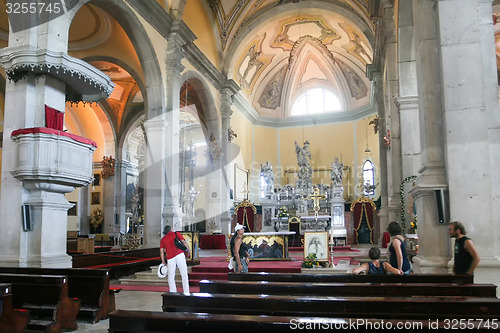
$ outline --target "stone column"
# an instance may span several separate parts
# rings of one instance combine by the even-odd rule
[[[221,140],[223,153],[221,157],[220,170],[221,176],[219,206],[220,204],[221,219],[221,223],[220,227],[223,234],[231,233],[231,221],[229,192],[231,187],[231,181],[228,175],[232,174],[228,168],[233,165],[231,159],[231,145],[228,138],[232,112],[231,108],[233,104],[233,97],[239,90],[239,88],[233,80],[228,80],[222,90],[221,99]]]
[[[194,41],[194,36],[184,24],[180,21],[174,21],[170,34],[168,38],[166,77],[166,107],[165,120],[170,125],[166,129],[165,144],[164,148],[168,152],[165,156],[165,170],[167,186],[163,204],[163,220],[162,225],[167,224],[171,225],[174,230],[183,230],[182,219],[183,215],[181,206],[180,187],[179,181],[180,179],[179,133],[180,129],[179,125],[180,109],[180,90],[182,84],[179,79],[184,68],[181,62],[184,56],[182,52],[183,46]]]
[[[497,182],[500,172],[496,162],[499,156],[498,145],[500,117],[498,98],[496,72],[495,44],[492,20],[492,1],[481,0],[473,1],[460,0],[452,2],[438,1],[440,52],[443,61],[442,96],[443,118],[445,143],[444,154],[446,160],[451,219],[462,221],[476,245],[481,261],[475,273],[476,281],[500,283],[498,271],[500,267],[500,242],[498,221],[495,213],[499,211]]]
[[[381,237],[386,229],[389,223],[388,191],[388,184],[391,180],[388,173],[387,160],[387,150],[383,138],[384,134],[386,131],[386,125],[385,121],[381,120],[379,122],[379,157],[380,163],[378,171],[381,179],[380,185],[381,207],[378,214],[380,222],[380,231]],[[376,71],[374,67],[370,67],[368,72],[373,83],[375,92],[375,99],[377,102],[378,117],[381,119],[385,118],[386,114],[384,105],[383,84],[383,79],[381,73]],[[377,243],[382,244],[381,238]],[[387,179],[387,182],[382,180]]]
[[[114,227],[113,233],[126,233],[126,192],[127,170],[130,164],[127,160],[121,160],[116,163],[116,177],[118,184],[118,188],[116,191],[117,194],[116,211],[118,223]],[[144,206],[143,209],[144,212]]]
[[[162,212],[159,208],[164,206],[168,192],[167,178],[165,169],[166,153],[165,144],[166,140],[168,123],[162,116],[159,116],[144,122],[147,146],[145,157],[144,182],[145,223],[144,230],[144,246],[158,246],[162,235],[163,226],[165,215],[162,216]]]
[[[445,273],[450,253],[449,248],[449,239],[446,224],[439,224],[437,211],[435,190],[447,189],[444,142],[443,141],[445,129],[443,125],[442,100],[446,78],[441,76],[441,65],[446,57],[439,51],[443,42],[439,41],[440,17],[438,6],[434,3],[423,1],[413,1],[413,15],[417,69],[419,103],[420,107],[419,117],[421,148],[421,159],[422,167],[415,186],[410,193],[415,199],[418,217],[419,253],[414,259],[414,270],[419,273]],[[447,28],[453,26],[453,30],[462,23],[456,21]],[[456,9],[461,7],[455,3]]]

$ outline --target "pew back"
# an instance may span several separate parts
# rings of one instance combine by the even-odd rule
[[[28,326],[29,329],[38,329],[42,328],[49,332],[59,332],[63,330],[76,330],[78,326],[76,320],[77,315],[80,309],[80,301],[77,299],[73,299],[68,296],[68,279],[66,276],[54,275],[42,275],[14,274],[0,273],[0,283],[8,283],[12,284],[13,306],[16,308],[30,309],[32,318]],[[37,318],[41,318],[47,316],[44,320]]]
[[[304,295],[345,296],[387,296],[404,296],[408,297],[417,296],[427,296],[460,297],[466,296],[475,297],[496,297],[496,285],[492,284],[455,284],[433,283],[328,283],[286,282],[250,281],[213,281],[203,280],[199,282],[200,292],[213,293],[248,294]]]
[[[228,280],[233,281],[263,281],[286,282],[304,282],[359,283],[371,282],[376,283],[444,283],[467,284],[473,284],[473,276],[469,275],[453,275],[445,274],[441,275],[433,274],[390,275],[365,275],[343,274],[319,274],[297,273],[251,273],[241,274],[230,272],[228,275]]]
[[[68,293],[69,297],[78,298],[81,303],[81,311],[84,315],[87,314],[91,317],[91,322],[95,323],[104,318],[107,318],[107,314],[115,308],[110,308],[110,303],[114,303],[110,298],[114,298],[114,294],[109,292],[110,282],[110,274],[108,270],[104,269],[65,268],[11,267],[0,267],[0,273],[39,275],[58,275],[67,276],[69,286]]]
[[[500,319],[500,300],[494,298],[440,297],[341,297],[319,296],[274,295],[222,294],[194,293],[189,294],[177,293],[165,293],[161,296],[163,301],[162,310],[168,312],[199,312],[233,314],[250,315],[258,315],[265,314],[281,316],[347,317],[352,318],[401,319],[434,319],[467,318]]]

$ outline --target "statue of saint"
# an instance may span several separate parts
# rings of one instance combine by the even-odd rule
[[[196,197],[200,192],[195,190],[194,186],[191,186],[189,190],[189,191],[184,193],[183,202],[183,210],[187,217],[188,216],[195,216],[194,213],[194,203],[196,199]]]
[[[269,161],[268,160],[265,164],[261,165],[261,174],[264,179],[266,183],[266,193],[268,193],[273,192],[274,186],[274,181],[275,179],[272,168]]]
[[[310,164],[309,160],[311,159],[311,154],[308,149],[310,144],[308,141],[305,141],[303,147],[300,147],[297,142],[296,140],[295,143],[297,157],[299,167],[303,167],[310,168]]]
[[[336,187],[340,187],[342,186],[343,168],[344,165],[338,161],[338,158],[336,157],[334,162],[332,163],[331,168],[332,168],[331,173],[331,179],[333,182],[333,186]]]

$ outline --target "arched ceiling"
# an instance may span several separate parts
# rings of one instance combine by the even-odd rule
[[[369,14],[371,0],[322,1],[290,0],[210,0],[209,4],[217,21],[221,42],[224,74],[237,82],[253,107],[261,116],[275,118],[284,118],[289,116],[293,101],[309,88],[318,85],[333,91],[342,102],[342,111],[348,111],[366,107],[369,103],[369,81],[366,75],[366,66],[372,62],[374,33]]]

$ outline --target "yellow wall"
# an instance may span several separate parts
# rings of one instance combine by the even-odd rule
[[[240,148],[240,156],[235,160],[239,165],[247,169],[251,168],[252,158],[253,136],[252,125],[250,121],[241,114],[241,113],[237,111],[232,114],[231,120],[231,127],[238,136],[231,141]]]
[[[216,68],[220,69],[220,61],[217,42],[214,35],[214,31],[218,31],[213,26],[200,0],[188,0],[185,9],[183,16],[183,20],[197,37],[197,39],[193,42]]]
[[[253,172],[260,172],[260,164],[269,161],[273,167],[277,185],[282,186],[289,184],[294,185],[299,170],[295,148],[295,140],[301,148],[306,139],[310,144],[309,150],[312,156],[311,165],[314,171],[313,176],[313,184],[331,184],[330,171],[336,156],[350,170],[344,174],[343,182],[345,190],[344,195],[345,199],[350,200],[355,197],[355,186],[358,185],[359,177],[366,154],[365,152],[367,139],[371,157],[376,169],[376,182],[379,182],[378,135],[373,134],[373,126],[366,126],[372,117],[368,118],[352,122],[323,125],[286,128],[281,129],[259,126],[254,126],[254,145],[250,146],[254,151],[255,160],[246,165],[258,165],[259,169],[253,168]],[[375,199],[380,195],[377,191]],[[258,190],[253,185],[252,190]]]

